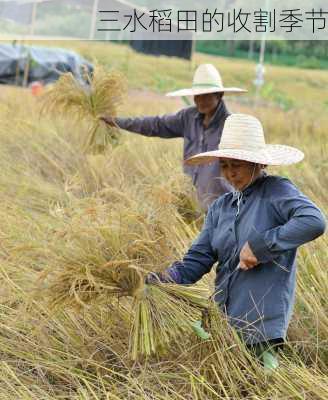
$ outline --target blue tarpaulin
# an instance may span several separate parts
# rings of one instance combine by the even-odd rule
[[[52,82],[58,79],[63,72],[72,72],[75,77],[82,80],[83,78],[83,72],[86,68],[90,74],[93,69],[92,64],[76,53],[68,50],[57,48],[50,48],[38,46],[29,46],[14,44],[0,44],[0,83],[7,84],[16,84],[21,85],[24,78],[24,72],[27,77],[26,83],[28,84],[34,81],[41,81],[45,84]]]

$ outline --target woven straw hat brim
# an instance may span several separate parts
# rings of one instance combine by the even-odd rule
[[[204,94],[220,92],[224,92],[226,94],[242,94],[246,92],[247,92],[247,90],[231,87],[226,88],[224,87],[216,87],[212,86],[214,87],[200,88],[196,88],[182,89],[172,92],[167,93],[166,96],[171,97],[177,97],[192,96]]]
[[[255,163],[267,165],[288,165],[300,162],[304,157],[304,153],[301,151],[293,147],[284,145],[266,145],[265,148],[255,152],[253,151],[238,149],[228,149],[212,151],[198,154],[184,161],[185,164],[190,165],[196,165],[207,164],[216,161],[221,158],[228,158],[242,160]]]

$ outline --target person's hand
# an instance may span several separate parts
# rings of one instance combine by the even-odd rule
[[[147,284],[166,283],[174,283],[173,279],[170,276],[166,271],[162,272],[152,272],[148,273],[145,277],[145,283]]]
[[[253,253],[247,241],[240,252],[240,258],[239,267],[243,270],[248,270],[254,268],[258,263],[258,261],[256,257]]]
[[[113,127],[117,126],[115,122],[115,119],[113,117],[109,116],[101,116],[100,119],[101,120],[107,124],[108,125],[112,127]]]

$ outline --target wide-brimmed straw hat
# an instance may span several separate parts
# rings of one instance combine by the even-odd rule
[[[219,92],[223,92],[226,94],[241,94],[247,91],[239,88],[231,87],[224,87],[222,81],[219,71],[211,64],[201,64],[196,70],[194,74],[192,86],[191,88],[183,89],[168,93],[167,92],[167,96],[191,96],[203,94]]]
[[[304,158],[304,153],[293,147],[284,145],[266,144],[262,124],[258,119],[252,116],[243,114],[232,114],[226,119],[222,134],[221,141],[218,150],[201,153],[194,156],[184,162],[189,165],[193,165],[206,164],[222,158],[231,158],[266,165],[287,165],[299,162]]]

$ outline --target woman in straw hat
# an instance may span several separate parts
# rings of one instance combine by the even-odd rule
[[[236,327],[246,344],[258,350],[263,349],[264,343],[275,344],[284,342],[292,310],[295,290],[295,277],[296,269],[295,260],[297,248],[323,234],[325,227],[325,220],[320,210],[286,178],[267,175],[263,169],[268,165],[287,165],[301,161],[304,155],[301,151],[289,146],[265,144],[263,129],[260,121],[250,115],[234,114],[227,118],[218,150],[202,153],[185,160],[187,165],[203,165],[219,160],[222,173],[236,190],[217,199],[209,208],[203,228],[181,262],[175,262],[162,276],[150,275],[148,279],[172,280],[180,284],[192,284],[209,272],[214,264],[218,262],[216,273],[214,298],[221,308],[227,315],[231,324]]]
[[[201,152],[217,149],[220,140],[224,122],[229,113],[222,98],[224,94],[240,94],[246,91],[238,88],[224,87],[219,72],[212,64],[201,64],[195,72],[192,87],[169,93],[166,96],[193,96],[195,105],[184,109],[174,114],[150,117],[130,118],[119,118],[103,117],[104,121],[111,125],[116,125],[123,129],[147,136],[157,136],[163,138],[184,138],[184,160]],[[196,188],[199,200],[203,210],[218,196],[232,190],[231,186],[221,177],[218,162],[203,166],[185,165],[184,172],[190,176]]]

